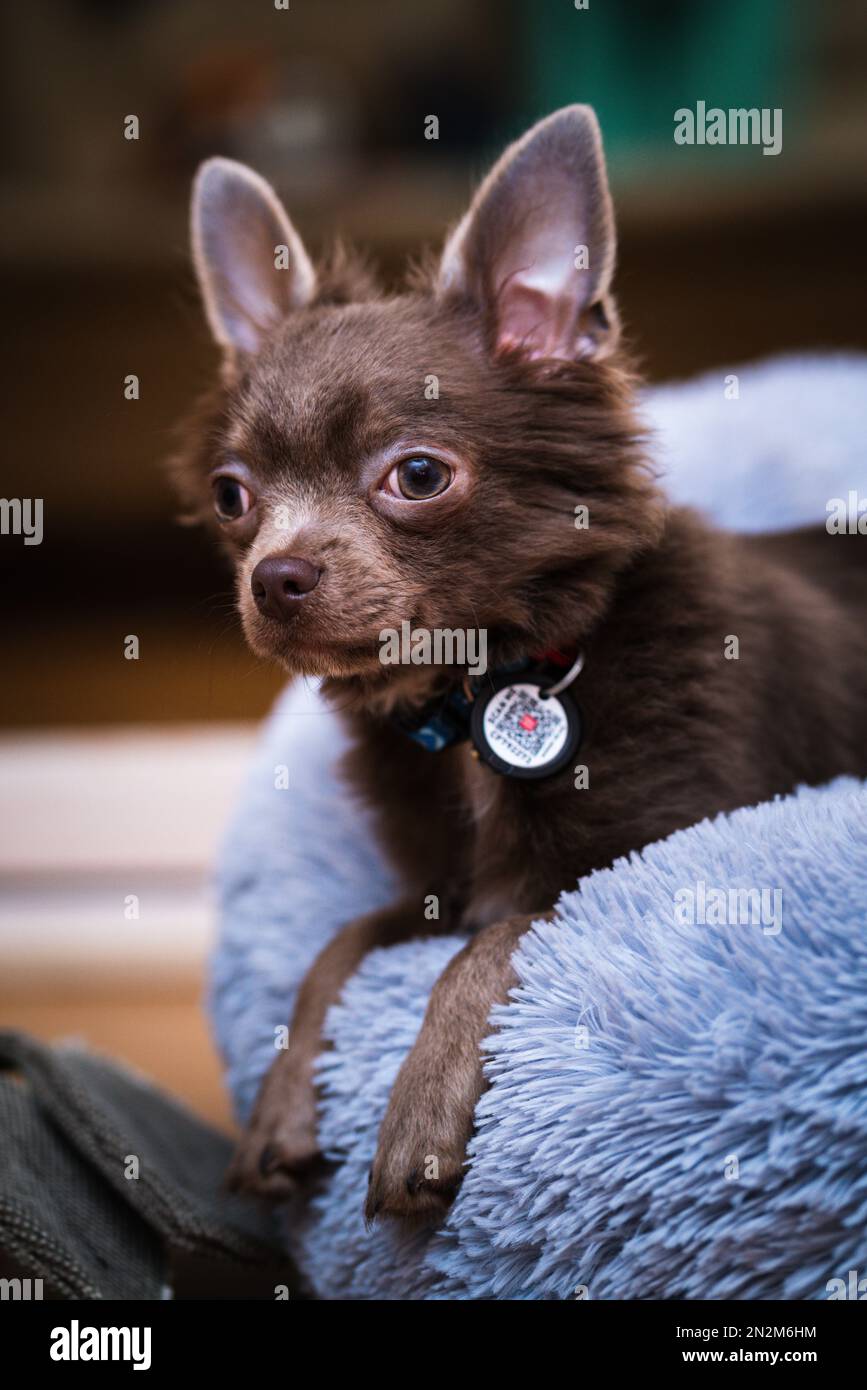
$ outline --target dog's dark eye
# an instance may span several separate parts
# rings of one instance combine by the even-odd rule
[[[246,514],[252,506],[252,497],[247,488],[233,477],[227,475],[216,478],[213,483],[214,506],[218,518],[223,521],[230,521],[238,519]]]
[[[422,500],[431,498],[445,491],[451,481],[451,473],[448,467],[436,459],[420,454],[407,459],[396,466],[389,478],[396,485],[393,490],[409,500]]]

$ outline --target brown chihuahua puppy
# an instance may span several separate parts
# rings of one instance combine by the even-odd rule
[[[204,406],[178,473],[189,512],[214,524],[234,560],[242,624],[252,649],[295,673],[317,676],[355,735],[346,776],[379,811],[379,832],[405,883],[402,902],[349,924],[321,954],[300,989],[288,1047],[272,1065],[233,1167],[234,1185],[275,1197],[287,1196],[318,1157],[313,1069],[326,1012],[367,951],[438,930],[472,933],[434,988],[422,1027],[392,1090],[370,1176],[366,1213],[437,1219],[458,1190],[483,1080],[480,1051],[491,1009],[516,983],[511,959],[521,935],[584,875],[702,818],[847,772],[867,775],[867,546],[819,528],[758,538],[718,534],[694,514],[667,507],[648,469],[610,292],[616,242],[598,127],[592,110],[575,105],[544,120],[504,153],[433,266],[413,273],[405,294],[382,296],[363,268],[341,253],[317,271],[272,189],[247,168],[218,158],[201,167],[193,197],[193,247],[207,318],[224,355],[221,384]],[[384,659],[385,633],[485,633],[488,668]],[[441,906],[434,924],[424,908],[433,893]]]

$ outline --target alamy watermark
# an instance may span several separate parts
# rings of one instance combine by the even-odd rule
[[[782,929],[782,888],[726,888],[710,886],[700,879],[692,886],[679,889],[674,896],[674,922],[679,925],[731,926],[736,925],[761,926],[764,936],[777,936]]]
[[[826,1284],[826,1292],[829,1301],[838,1300],[861,1301],[867,1301],[867,1276],[861,1277],[858,1269],[849,1269],[846,1279],[838,1277],[830,1279]]]
[[[411,622],[404,620],[400,629],[386,628],[379,632],[380,649],[379,658],[382,665],[426,665],[466,667],[470,675],[481,676],[487,671],[487,629],[438,629],[412,628]]]
[[[40,545],[43,539],[43,499],[19,498],[0,498],[0,535],[23,535],[25,545]]]
[[[867,535],[867,497],[860,497],[856,490],[849,490],[847,498],[833,497],[826,504],[826,529],[829,534]]]
[[[707,107],[706,101],[698,100],[694,109],[684,107],[674,111],[674,142],[679,145],[762,145],[762,155],[778,155],[782,149],[782,108],[731,108]]]
[[[43,1278],[0,1278],[0,1301],[41,1301],[44,1297]]]

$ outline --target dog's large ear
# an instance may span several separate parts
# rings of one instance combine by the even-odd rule
[[[191,234],[194,261],[209,324],[216,341],[226,349],[255,354],[263,338],[285,315],[309,302],[315,292],[315,273],[310,260],[283,207],[270,185],[248,167],[224,158],[212,158],[201,165],[194,182],[191,211]]]
[[[592,107],[576,105],[559,110],[530,129],[521,139],[508,148],[481,185],[467,214],[445,243],[438,286],[442,295],[457,294],[473,299],[486,314],[493,350],[518,348],[533,358],[572,359],[604,356],[614,348],[618,333],[617,311],[609,296],[615,257],[615,228],[598,123]]]

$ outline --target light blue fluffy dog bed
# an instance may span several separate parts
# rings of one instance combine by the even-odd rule
[[[867,1270],[867,785],[845,780],[702,823],[594,875],[561,899],[557,919],[534,928],[515,957],[521,983],[512,1003],[497,1011],[487,1066],[493,1084],[480,1102],[468,1176],[442,1229],[410,1235],[386,1223],[367,1231],[361,1216],[367,1176],[391,1083],[419,1027],[432,983],[461,943],[456,937],[414,942],[370,955],[329,1017],[321,1132],[326,1150],[341,1162],[309,1201],[287,1211],[288,1241],[315,1289],[326,1298],[826,1298],[828,1281]],[[283,697],[268,725],[222,857],[219,878],[222,925],[212,975],[212,1011],[237,1111],[244,1118],[273,1055],[274,1029],[287,1022],[299,980],[321,947],[345,921],[392,898],[393,888],[362,808],[347,799],[331,770],[344,742],[339,726],[311,692],[299,686]],[[741,370],[739,400],[725,399],[722,373],[647,394],[647,407],[671,496],[702,507],[724,525],[753,530],[823,519],[828,498],[867,493],[867,359],[787,359]],[[683,925],[678,894],[716,889],[766,889],[765,912],[753,925]],[[290,790],[275,789],[275,768],[288,766]]]

